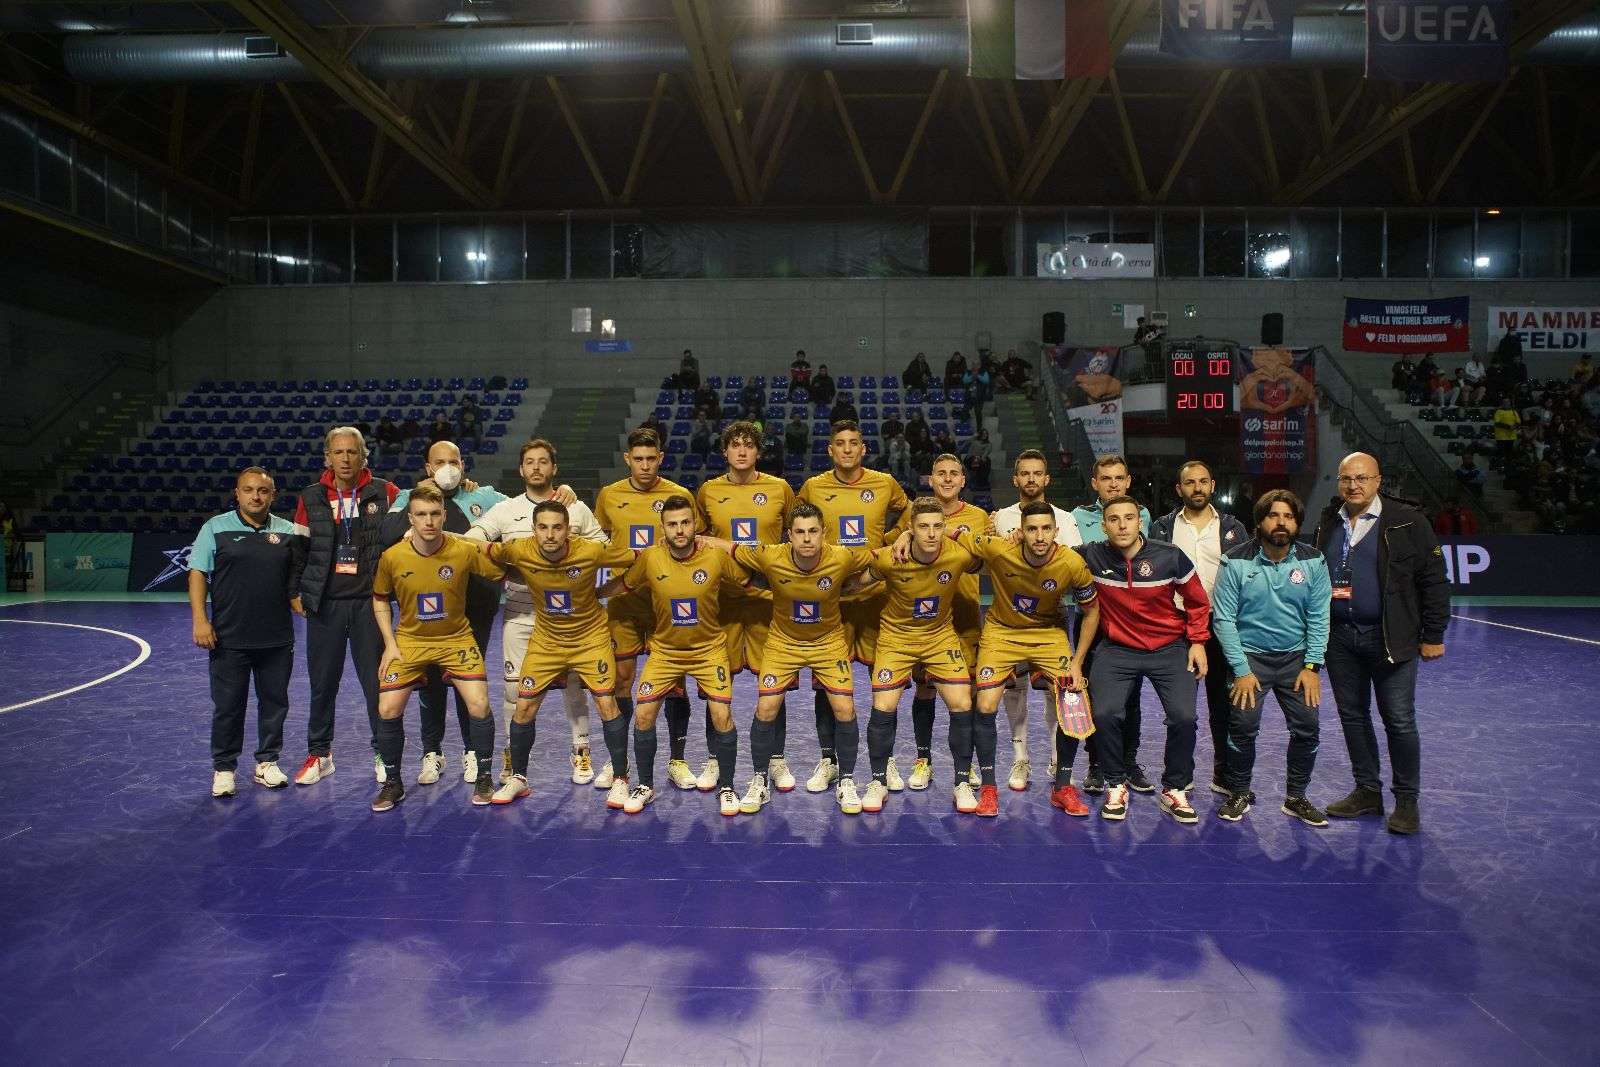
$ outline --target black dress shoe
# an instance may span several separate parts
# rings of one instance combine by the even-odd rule
[[[1367,815],[1384,815],[1383,800],[1380,792],[1358,787],[1345,797],[1328,805],[1325,811],[1327,815],[1337,818],[1355,818]]]

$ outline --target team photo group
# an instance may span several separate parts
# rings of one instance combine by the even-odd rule
[[[308,788],[333,773],[334,711],[347,658],[359,680],[371,734],[375,813],[393,810],[405,797],[406,710],[414,691],[420,710],[420,787],[439,783],[451,690],[473,805],[511,805],[527,795],[540,708],[560,691],[572,783],[602,790],[606,807],[638,814],[656,799],[659,724],[666,724],[666,781],[681,790],[711,793],[722,816],[753,815],[801,783],[848,815],[881,811],[903,790],[926,791],[944,778],[955,812],[993,818],[1001,809],[999,783],[1024,791],[1034,778],[1028,743],[1030,694],[1052,739],[1045,780],[1052,806],[1068,816],[1125,820],[1133,795],[1155,795],[1151,811],[1186,825],[1200,821],[1193,798],[1201,788],[1215,795],[1211,812],[1236,823],[1257,803],[1252,780],[1264,705],[1270,695],[1288,728],[1281,813],[1314,828],[1330,818],[1385,817],[1392,833],[1417,833],[1421,751],[1413,709],[1420,662],[1443,656],[1449,603],[1444,561],[1430,525],[1414,508],[1382,494],[1377,460],[1359,452],[1338,467],[1338,499],[1312,515],[1293,492],[1273,489],[1254,501],[1251,527],[1213,506],[1211,467],[1197,459],[1178,466],[1172,482],[1176,508],[1155,519],[1131,494],[1129,466],[1119,456],[1100,456],[1090,480],[1094,497],[1070,512],[1045,500],[1050,463],[1027,449],[1012,464],[1017,502],[988,513],[965,500],[966,467],[956,454],[938,456],[922,497],[865,464],[869,450],[857,423],[840,421],[829,436],[831,466],[798,489],[760,470],[760,427],[735,421],[720,436],[727,470],[693,492],[661,476],[662,439],[644,427],[625,440],[628,476],[603,487],[589,507],[558,481],[557,444],[528,440],[518,457],[524,492],[509,498],[469,479],[458,447],[445,440],[428,449],[421,481],[404,491],[367,469],[368,442],[351,426],[324,435],[326,471],[296,495],[292,519],[272,514],[280,490],[269,470],[248,466],[236,479],[236,507],[201,528],[189,557],[194,643],[209,652],[214,797],[232,797],[252,686],[259,706],[256,785],[281,789],[291,776],[279,768],[299,614],[310,690],[306,758],[291,778]],[[1328,694],[1335,704],[1355,781],[1320,807],[1309,795],[1320,739],[1320,711]],[[788,767],[787,728],[791,693],[810,686],[819,751],[804,782]],[[1149,777],[1140,761],[1140,697],[1147,680],[1163,712],[1160,773]],[[909,688],[916,759],[903,777],[894,754],[901,700]],[[1197,710],[1203,695],[1214,759],[1207,778],[1196,778]],[[698,773],[689,764],[691,696],[703,703],[705,758]],[[500,620],[504,666],[498,716],[486,660],[496,619]],[[755,676],[755,708],[735,706],[734,681],[742,671]],[[1009,771],[1001,776],[998,714],[1003,706],[1012,748]],[[1386,802],[1374,705],[1386,740],[1392,800]],[[871,706],[857,706],[853,664],[865,665]],[[937,708],[943,705],[949,766],[934,751]],[[591,708],[600,720],[604,756],[590,756]],[[747,734],[748,776],[738,789],[740,723]],[[864,716],[869,777],[855,779]],[[1088,759],[1080,779],[1073,773],[1080,747]]]

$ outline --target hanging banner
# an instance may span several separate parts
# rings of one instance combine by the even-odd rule
[[[1094,244],[1079,242],[1068,242],[1063,244],[1040,243],[1036,245],[1037,275],[1041,277],[1084,279],[1137,277],[1154,278],[1154,244]]]
[[[1050,358],[1053,365],[1058,368],[1058,377],[1068,391],[1069,398],[1077,405],[1121,397],[1122,391],[1120,348],[1116,346],[1082,347],[1062,345],[1050,347]]]
[[[1492,307],[1489,311],[1487,336],[1491,345],[1496,344],[1508,330],[1520,338],[1526,351],[1549,351],[1573,353],[1600,352],[1600,306],[1582,307]]]
[[[969,77],[1033,80],[1058,80],[1075,77],[1105,77],[1110,69],[1109,0],[968,0],[969,44]]]
[[[194,540],[193,535],[148,533],[133,534],[132,550],[127,586],[128,592],[178,592],[187,590],[189,554]]]
[[[1160,46],[1162,52],[1186,58],[1228,63],[1288,62],[1290,58],[1295,0],[1162,0]]]
[[[1122,398],[1118,398],[1067,409],[1069,421],[1081,423],[1096,458],[1107,455],[1125,455]]]
[[[1470,350],[1469,331],[1469,297],[1433,298],[1417,301],[1373,300],[1347,297],[1343,331],[1343,348],[1348,351],[1419,355],[1428,352],[1460,352]]]
[[[1413,82],[1477,82],[1502,80],[1506,73],[1512,6],[1509,0],[1473,0],[1453,3],[1436,0],[1368,0],[1366,7],[1367,58],[1366,77]]]
[[[1294,473],[1306,469],[1312,460],[1315,417],[1314,362],[1308,348],[1265,347],[1239,348],[1240,433],[1240,453],[1242,468],[1249,473]]]
[[[47,591],[126,591],[133,535],[124,533],[49,533],[46,541]]]

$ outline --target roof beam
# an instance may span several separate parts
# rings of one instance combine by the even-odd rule
[[[852,152],[872,203],[879,203],[882,197],[854,125],[851,119],[832,70],[823,70],[823,77],[848,140]]]
[[[897,199],[924,135],[926,129],[949,75],[949,68],[941,68],[928,96],[886,197],[887,201],[892,203]]]
[[[1260,83],[1261,75],[1255,71],[1249,71],[1247,79],[1248,87],[1250,91],[1251,103],[1257,125],[1261,143],[1261,154],[1266,170],[1267,188],[1270,195],[1276,195],[1281,185],[1280,173],[1272,134],[1266,111],[1265,102]]]
[[[1116,74],[1113,69],[1107,76],[1125,150],[1130,164],[1138,193],[1141,200],[1147,202],[1150,198],[1150,192],[1136,141]]]
[[[1188,131],[1175,156],[1161,185],[1154,196],[1157,201],[1165,201],[1199,135],[1232,75],[1232,69],[1225,68],[1218,71],[1202,100]]]
[[[427,134],[375,84],[352,65],[336,45],[310,26],[286,0],[229,0],[234,8],[291,52],[308,69],[381,130],[399,147],[444,182],[447,187],[476,207],[489,207],[493,201],[492,192],[440,142]]]
[[[758,183],[757,196],[758,201],[764,201],[774,178],[792,129],[797,108],[804,95],[809,77],[808,73],[802,73],[792,89],[767,152],[766,160],[762,168]]]
[[[349,188],[334,162],[297,102],[289,83],[278,82],[277,88],[284,99],[293,117],[317,156],[347,211],[353,210],[354,204]]]
[[[556,77],[547,75],[546,81],[559,110],[575,139],[584,160],[598,188],[604,203],[609,207],[614,201],[614,197],[609,188],[598,159],[583,132],[574,107]]]
[[[477,103],[480,83],[478,79],[470,79],[467,84],[460,109],[456,128],[451,147],[452,155],[459,159],[463,156],[467,146],[471,126]]]
[[[526,77],[519,80],[514,106],[500,155],[494,187],[494,195],[497,204],[503,204],[509,191],[512,163],[523,123],[527,99],[532,87],[532,77]]]
[[[978,120],[983,144],[990,164],[999,186],[1003,190],[1009,189],[1011,184],[1011,175],[998,142],[988,110],[988,105],[983,95],[979,79],[968,78],[966,80]]]
[[[1427,200],[1434,203],[1456,167],[1474,142],[1488,119],[1511,84],[1512,78],[1508,77],[1496,85],[1476,112],[1468,128],[1457,140],[1456,148],[1440,169],[1427,193]]]
[[[642,167],[656,119],[663,99],[669,78],[667,73],[663,72],[658,75],[620,197],[622,203],[626,204],[631,203],[636,190]]]
[[[739,203],[747,205],[752,202],[756,182],[753,155],[743,123],[742,101],[726,50],[721,44],[710,6],[705,0],[673,0],[673,7],[679,29],[689,52],[690,66],[690,92]]]
[[[183,138],[187,97],[187,85],[177,85],[172,92],[172,102],[170,106],[167,145],[167,165],[175,170],[181,168],[183,157]]]

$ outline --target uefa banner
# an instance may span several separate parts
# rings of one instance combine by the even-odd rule
[[[1347,298],[1343,329],[1343,348],[1347,351],[1419,355],[1429,353],[1470,351],[1469,326],[1469,298],[1464,296],[1405,301]]]
[[[133,535],[124,533],[48,533],[46,543],[46,591],[126,591]]]
[[[1577,535],[1482,535],[1441,538],[1444,561],[1453,594],[1497,596],[1600,596],[1600,569],[1593,565],[1600,556],[1600,537]]]
[[[1081,423],[1095,457],[1125,454],[1124,439],[1123,400],[1119,397],[1113,399],[1067,409],[1067,415],[1071,421]]]
[[[1223,63],[1248,64],[1269,62],[1288,63],[1291,55],[1295,0],[1161,0],[1160,51],[1179,57]]]
[[[1580,307],[1556,307],[1529,306],[1525,307],[1489,307],[1488,334],[1489,344],[1494,345],[1508,330],[1519,337],[1526,351],[1550,351],[1576,354],[1600,352],[1600,306]]]
[[[149,534],[134,534],[126,589],[130,592],[178,592],[187,590],[188,562],[194,537],[177,534]]]
[[[1308,348],[1265,347],[1239,348],[1240,437],[1241,468],[1250,473],[1293,473],[1306,469],[1313,459],[1315,414],[1314,363]]]
[[[1435,0],[1367,0],[1365,7],[1367,47],[1366,77],[1410,82],[1470,82],[1499,81],[1505,77],[1512,16],[1511,0],[1470,0],[1445,4]]]

